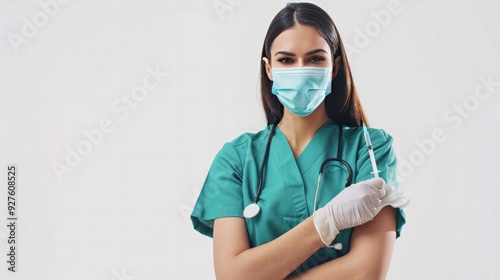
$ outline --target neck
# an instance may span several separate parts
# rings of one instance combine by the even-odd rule
[[[298,148],[297,152],[300,154],[302,148],[309,142],[320,127],[329,119],[327,115],[325,109],[323,102],[314,112],[309,115],[305,117],[300,117],[295,115],[289,111],[285,107],[283,117],[278,125],[280,129],[286,137],[292,149]]]

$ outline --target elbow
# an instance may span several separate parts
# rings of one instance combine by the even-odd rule
[[[216,270],[215,273],[216,279],[219,280],[229,280],[240,279],[244,279],[239,277],[242,275],[238,275],[237,273],[232,273],[229,271],[224,271]]]
[[[235,276],[229,276],[228,274],[224,274],[218,273],[216,271],[215,275],[217,280],[228,280],[237,279],[237,277]]]
[[[227,263],[227,264],[220,266],[216,266],[215,269],[215,275],[217,280],[226,280],[241,279],[245,279],[239,269],[232,264],[231,263]]]

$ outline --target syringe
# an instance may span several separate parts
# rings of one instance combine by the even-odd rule
[[[374,154],[370,137],[367,129],[365,124],[363,122],[363,127],[364,135],[366,143],[368,150],[371,163],[373,171],[372,173],[374,174],[375,178],[376,178],[380,177],[378,176],[379,170],[378,170]]]

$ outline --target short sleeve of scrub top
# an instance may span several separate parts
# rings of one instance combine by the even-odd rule
[[[243,206],[242,195],[242,180],[241,161],[235,149],[230,143],[226,143],[218,153],[215,158],[212,164],[191,216],[194,227],[201,233],[210,237],[213,237],[213,223],[214,219],[222,217],[242,217]]]
[[[383,130],[379,129],[368,129],[373,148],[378,170],[380,171],[379,176],[388,184],[398,188],[397,173],[396,174],[397,165],[397,161],[394,150],[392,147],[393,138]],[[373,170],[369,156],[368,149],[362,149],[361,147],[357,166],[358,174],[354,183],[364,181],[373,178]],[[406,221],[406,217],[404,211],[397,207],[397,221],[396,238],[400,237],[402,228]]]
[[[294,227],[314,213],[313,205],[319,169],[324,160],[328,158],[337,157],[339,127],[330,119],[316,133],[299,157],[295,158],[285,137],[278,127],[271,143],[269,156],[264,175],[264,183],[259,202],[262,211],[253,219],[245,219],[248,235],[251,247],[259,246],[273,240]],[[271,126],[255,134],[246,133],[229,143],[225,144],[216,156],[209,171],[202,189],[191,215],[194,229],[209,237],[213,236],[213,219],[224,217],[243,217],[242,213],[245,206],[253,202],[257,191],[259,173],[268,136]],[[373,178],[371,165],[361,127],[343,127],[342,157],[352,168],[352,184]],[[381,129],[369,129],[375,156],[380,171],[379,176],[389,184],[397,187],[396,172],[396,158],[392,146],[392,137]],[[326,166],[323,175],[322,182],[318,197],[318,208],[323,206],[344,189],[347,173],[333,166]],[[323,247],[314,254],[295,271],[297,273],[342,256],[348,253],[352,229],[341,230],[332,244],[341,243],[343,248],[339,251]],[[396,236],[400,236],[402,226],[406,223],[403,210],[398,209]]]

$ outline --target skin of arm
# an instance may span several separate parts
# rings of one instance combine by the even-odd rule
[[[369,280],[376,280],[385,279],[389,268],[396,237],[396,209],[389,206],[383,208],[379,214],[372,221],[353,229],[351,240],[351,244],[349,253],[342,257],[328,262],[308,270],[292,279],[298,279],[302,280],[313,279],[333,279],[337,280],[348,279],[354,280],[358,279]]]
[[[216,219],[214,223],[213,240],[213,246],[215,271],[217,279],[221,280],[228,279],[284,279],[309,257],[320,248],[323,244],[314,226],[311,216],[298,225],[284,234],[272,241],[262,245],[250,249],[250,247],[244,219],[230,217]]]
[[[244,220],[240,218],[220,218],[215,220],[213,237],[214,249],[214,262],[217,279],[284,279],[309,257],[321,247],[322,243],[310,217],[285,234],[270,242],[254,248],[250,248]],[[299,275],[287,278],[288,279],[365,279],[385,279],[392,255],[396,234],[396,210],[390,207],[385,207],[372,221],[354,229],[352,234],[350,252],[342,257],[311,269]]]

